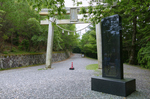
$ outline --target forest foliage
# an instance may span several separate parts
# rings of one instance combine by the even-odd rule
[[[65,13],[66,12],[62,9],[60,8],[64,6],[62,0],[59,0],[60,7],[56,7],[58,6],[57,2],[54,1],[52,2],[46,0],[45,1],[45,3],[38,0],[0,0],[0,53],[7,53],[17,51],[39,52],[40,51],[45,52],[46,50],[47,43],[48,25],[46,26],[47,25],[44,26],[40,25],[40,20],[42,20],[46,19],[46,18],[54,15],[54,11],[58,10],[57,11],[61,14],[56,17],[59,17],[68,18],[68,16],[61,16],[62,13],[61,12]],[[72,50],[78,41],[79,34],[78,36],[78,34],[70,33],[70,35],[68,35],[68,32],[64,31],[66,32],[62,33],[62,30],[58,28],[54,23],[54,38],[53,51],[59,51]],[[40,9],[43,7],[47,7],[53,9],[53,10],[48,16],[44,17],[45,16],[40,16],[39,13]],[[62,27],[65,29],[66,29],[74,31],[75,29],[75,25],[64,25],[60,27]],[[51,3],[55,5],[56,6],[50,6],[49,4]],[[36,11],[35,9],[36,7],[39,11]],[[59,10],[57,9],[61,9],[61,11]]]
[[[100,22],[102,18],[116,14],[120,15],[122,19],[122,29],[123,51],[123,61],[130,64],[137,64],[146,68],[150,68],[150,11],[150,0],[90,0],[90,6],[88,6],[88,10],[89,14],[86,13],[86,9],[82,6],[80,13],[84,14],[83,21],[89,20],[94,23],[89,29],[82,37],[79,44],[78,34],[70,33],[70,36],[66,31],[63,35],[61,30],[54,23],[54,39],[53,50],[55,51],[68,50],[66,49],[72,50],[75,46],[80,47],[82,52],[86,53],[88,55],[94,55],[91,57],[96,57],[97,52],[96,43],[96,39],[95,28],[94,24]],[[59,18],[65,17],[61,15],[66,13],[64,6],[64,0],[0,0],[0,53],[3,53],[5,51],[14,51],[17,49],[28,51],[35,51],[46,50],[47,35],[48,31],[48,26],[41,26],[39,22],[43,19],[38,13],[42,8],[46,8],[50,9],[48,17],[54,16],[55,12],[59,13]],[[75,25],[62,25],[61,27],[74,31],[75,29]],[[93,8],[93,3],[98,4]],[[78,2],[77,5],[82,3]],[[66,15],[65,18],[69,18]],[[37,11],[34,9],[37,8]],[[77,1],[73,0],[71,1]]]
[[[91,0],[90,5],[88,8],[90,19],[93,23],[94,24],[100,22],[102,18],[113,15],[117,14],[121,16],[122,22],[122,28],[123,52],[123,61],[127,63],[135,65],[139,65],[145,68],[150,68],[150,16],[150,0],[102,0],[103,3],[98,2],[96,2],[100,0]],[[88,41],[92,38],[90,38],[92,34],[90,34],[94,31],[92,30],[83,35],[81,42],[83,46],[81,47],[82,51],[87,52],[87,49],[91,49],[94,48],[95,45],[93,43]],[[84,20],[89,20],[86,13],[86,8],[82,7],[84,8],[81,8],[81,13],[85,14]],[[91,4],[96,3],[98,4],[94,7],[92,7],[93,5]],[[89,52],[96,53],[91,51],[96,51],[96,48]],[[89,43],[88,46],[90,48],[84,48],[87,47],[87,43]],[[104,2],[106,4],[107,2],[107,6],[104,6]],[[86,42],[84,42],[82,41],[86,40]],[[93,46],[90,46],[91,43]]]
[[[80,51],[86,55],[86,56],[94,58],[97,58],[97,49],[96,38],[95,25],[91,25],[89,28],[89,30],[84,34],[83,35],[81,41],[80,39],[79,48],[82,50]]]

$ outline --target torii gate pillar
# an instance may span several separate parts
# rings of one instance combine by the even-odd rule
[[[97,44],[97,53],[98,61],[98,65],[99,69],[102,69],[102,47],[101,34],[101,23],[97,23],[99,24],[96,24],[96,38],[97,42],[96,40]]]
[[[51,68],[52,61],[52,57],[53,43],[54,29],[54,27],[52,26],[52,22],[50,20],[53,20],[53,18],[49,18],[51,19],[48,21],[49,25],[48,28],[48,32],[47,45],[46,59],[46,68]]]

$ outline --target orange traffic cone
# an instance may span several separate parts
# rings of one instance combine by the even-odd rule
[[[71,68],[68,69],[70,70],[74,70],[73,63],[72,61]]]

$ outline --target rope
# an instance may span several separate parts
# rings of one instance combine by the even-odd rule
[[[68,30],[63,28],[60,26],[56,24],[56,26],[65,31],[70,32],[77,32],[85,29],[91,25],[92,23],[89,24],[89,25],[79,30],[73,31]],[[54,23],[55,21],[57,19],[54,19],[54,21],[51,21],[50,19],[48,20]]]
[[[91,22],[89,25],[79,30],[73,31],[68,30],[63,28],[60,26],[56,24],[56,26],[65,31],[70,32],[77,32],[83,30],[91,25]]]

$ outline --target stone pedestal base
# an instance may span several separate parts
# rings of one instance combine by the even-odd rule
[[[69,68],[69,70],[74,70],[74,68]]]
[[[106,93],[115,95],[119,96],[123,96],[125,97],[129,95],[133,92],[136,91],[136,86],[135,81],[136,83],[135,79],[126,78],[124,79],[118,79],[110,78],[96,77],[92,77],[91,80],[91,89],[95,91]]]

